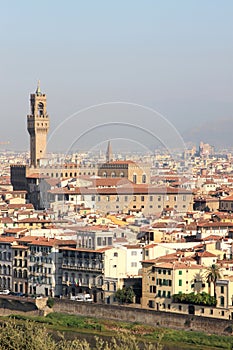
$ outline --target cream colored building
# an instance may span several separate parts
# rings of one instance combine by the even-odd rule
[[[61,202],[72,205],[76,204],[85,206],[104,213],[113,212],[141,212],[146,215],[161,213],[164,208],[168,208],[175,207],[176,211],[181,213],[185,213],[192,208],[192,194],[190,191],[168,187],[165,188],[155,187],[145,184],[138,185],[132,184],[130,185],[124,185],[116,187],[100,188],[83,188],[77,187],[71,190],[67,188],[56,188],[49,191],[51,206],[55,206],[56,202],[62,201]]]
[[[126,279],[130,278],[141,277],[141,269],[142,247],[134,245],[120,246],[120,245],[105,251],[105,259],[104,263],[105,269],[104,274],[104,287],[105,303],[111,303],[115,301],[114,295],[117,289],[122,289],[124,285]]]

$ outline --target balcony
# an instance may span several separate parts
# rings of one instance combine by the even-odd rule
[[[95,272],[102,273],[103,269],[101,266],[85,266],[81,265],[83,266],[68,264],[62,264],[62,268],[65,269],[81,271],[90,271]]]

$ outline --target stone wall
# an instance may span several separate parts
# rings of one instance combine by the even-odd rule
[[[217,334],[221,335],[225,334],[229,335],[233,333],[233,321],[214,318],[210,318],[202,316],[186,315],[178,313],[174,313],[150,310],[143,309],[139,307],[124,306],[100,304],[96,304],[81,302],[58,299],[55,299],[55,303],[53,309],[50,309],[46,306],[40,311],[34,301],[23,299],[18,300],[14,299],[0,298],[0,315],[20,314],[35,315],[44,315],[52,311],[70,314],[115,320],[122,321],[137,322],[150,325],[176,329],[180,329],[192,331],[202,331],[211,334]],[[44,306],[45,301],[41,301],[41,307]]]
[[[48,298],[47,297],[43,298],[36,298],[36,299],[28,297],[18,297],[9,295],[5,296],[1,295],[0,298],[0,316],[6,315],[17,314],[24,314],[37,316],[41,316],[46,315],[53,311],[47,306],[47,302]]]
[[[150,325],[157,325],[163,327],[196,331],[202,331],[210,334],[226,334],[228,335],[232,333],[233,326],[233,322],[228,320],[208,318],[208,317],[189,315],[184,315],[177,313],[172,313],[159,311],[155,311],[138,308],[133,308],[129,306],[125,306],[105,305],[84,303],[75,301],[60,300],[56,300],[52,311],[99,318],[105,318],[114,320],[134,322],[138,322]]]

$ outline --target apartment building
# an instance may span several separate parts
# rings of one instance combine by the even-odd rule
[[[13,264],[13,269],[12,284],[10,288],[14,292],[19,293],[28,294],[28,247],[24,245],[21,245],[16,242],[12,242],[14,243],[11,246],[12,250]]]
[[[100,301],[104,301],[104,273],[105,269],[104,260],[104,254],[107,248],[99,249],[98,250],[83,248],[77,248],[65,247],[59,249],[62,257],[62,263],[61,267],[62,271],[62,290],[61,294],[67,296],[76,295],[80,293],[87,293],[92,295],[95,302]]]
[[[9,237],[6,238],[0,237],[0,289],[12,289],[12,267],[13,263],[12,256],[12,244],[15,238]]]
[[[69,245],[75,247],[77,242],[73,241],[63,240],[38,238],[29,241],[28,244],[29,248],[30,258],[28,263],[29,275],[28,285],[29,289],[29,294],[41,294],[47,296],[53,296],[62,294],[62,254],[60,251],[60,247]],[[25,238],[24,241],[25,242],[27,238]]]
[[[142,294],[142,308],[149,308],[157,310],[171,310],[172,306],[172,296],[175,294],[182,293],[201,292],[203,291],[208,292],[208,286],[205,280],[204,274],[207,268],[200,265],[190,263],[188,260],[187,262],[181,261],[177,261],[157,263],[156,260],[145,260],[141,262],[143,267]]]

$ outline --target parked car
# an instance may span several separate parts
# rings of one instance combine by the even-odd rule
[[[94,300],[92,299],[90,294],[78,294],[76,297],[76,301],[92,302]]]
[[[10,290],[6,289],[5,289],[1,291],[0,290],[0,294],[5,295],[6,295],[10,294]]]
[[[75,296],[71,296],[70,299],[70,300],[77,301],[87,302],[91,302],[94,300],[92,299],[90,294],[84,294],[80,293]]]

